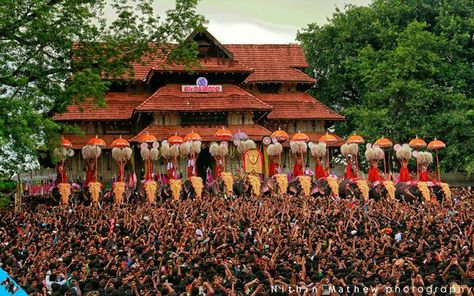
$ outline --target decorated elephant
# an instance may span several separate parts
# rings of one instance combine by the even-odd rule
[[[323,177],[318,179],[313,182],[313,184],[310,195],[316,197],[332,197],[330,196],[338,197],[339,195],[339,186],[336,178],[332,176],[327,176],[329,177]]]
[[[418,183],[410,182],[400,182],[395,185],[395,195],[396,199],[410,203],[420,203],[425,200],[430,200],[430,195],[428,187]]]
[[[362,179],[343,179],[339,184],[339,196],[342,198],[352,198],[354,197],[358,199],[364,200],[368,200],[369,196],[369,188],[366,180]]]
[[[193,176],[188,179],[188,180],[184,181],[182,186],[181,195],[182,199],[192,198],[193,199],[197,198],[201,198],[203,194],[203,183],[202,178]]]
[[[268,196],[270,196],[274,194],[286,194],[288,191],[288,177],[284,174],[276,174],[271,177],[267,179],[267,181],[263,184],[262,189],[262,194]]]
[[[208,191],[210,195],[223,196],[231,196],[233,193],[233,185],[234,183],[233,178],[231,174],[226,172],[222,172],[219,177],[207,185],[206,191]]]
[[[430,190],[432,194],[436,199],[438,202],[442,203],[451,202],[452,198],[451,195],[451,191],[449,185],[446,183],[441,183],[437,182],[439,183],[434,183],[431,187],[430,185]]]
[[[374,182],[370,184],[369,191],[369,198],[372,199],[376,200],[387,199],[395,199],[395,190],[396,192],[395,186],[392,181],[386,180],[388,181],[379,182],[381,181]]]
[[[416,202],[438,202],[443,203],[451,201],[451,192],[448,184],[444,183],[420,182],[400,182],[395,186],[396,190],[395,195],[397,199],[411,203]]]
[[[262,191],[261,188],[261,184],[260,179],[259,177],[254,175],[248,174],[249,175],[244,175],[243,177],[236,180],[233,185],[233,192],[235,196],[250,197],[258,197],[260,196]]]
[[[311,195],[314,184],[311,177],[307,176],[299,176],[291,180],[288,184],[288,194],[293,195],[303,196],[307,197]]]

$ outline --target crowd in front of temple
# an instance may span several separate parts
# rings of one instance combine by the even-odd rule
[[[453,203],[449,205],[425,203],[409,204],[392,200],[372,201],[365,205],[357,200],[348,200],[292,197],[284,195],[259,199],[208,197],[201,200],[165,201],[153,206],[143,203],[119,205],[105,204],[101,210],[81,205],[66,207],[54,207],[29,204],[19,216],[9,210],[1,212],[0,229],[0,266],[31,295],[346,295],[362,295],[365,289],[374,289],[370,295],[390,295],[403,294],[399,289],[409,289],[411,295],[425,295],[427,291],[437,290],[437,294],[472,295],[474,272],[474,191],[466,188],[453,189]]]

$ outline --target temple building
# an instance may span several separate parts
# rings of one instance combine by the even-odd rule
[[[316,80],[303,72],[308,66],[302,48],[296,44],[221,44],[208,31],[190,35],[199,45],[199,65],[190,70],[181,65],[167,64],[166,57],[150,59],[146,64],[133,64],[134,77],[113,82],[106,96],[106,108],[98,108],[87,102],[69,107],[66,113],[54,115],[54,120],[78,126],[85,132],[85,136],[65,135],[73,144],[73,149],[81,149],[95,134],[106,141],[107,146],[99,161],[99,176],[110,179],[116,170],[110,151],[110,143],[120,136],[134,143],[143,132],[154,135],[160,142],[172,135],[183,136],[192,131],[200,134],[203,140],[202,150],[197,161],[198,174],[204,177],[207,167],[213,168],[213,160],[208,151],[209,143],[218,140],[214,136],[216,130],[224,126],[234,133],[244,132],[264,151],[262,140],[280,127],[291,135],[299,131],[306,133],[315,143],[335,121],[340,121],[345,119],[307,93]],[[68,175],[72,178],[83,177],[85,173],[80,151],[76,151]],[[230,154],[226,163],[228,171],[236,171],[240,159],[234,145],[229,142]],[[139,174],[142,167],[140,155],[137,147],[134,159],[127,169]],[[282,161],[289,170],[292,166],[292,159],[286,150]],[[179,168],[185,178],[186,162],[184,156],[179,163]],[[155,165],[155,170],[165,171],[166,163],[160,160]],[[342,145],[340,137],[335,145]]]

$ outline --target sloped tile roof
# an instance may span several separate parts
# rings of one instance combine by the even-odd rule
[[[167,84],[159,89],[145,101],[135,109],[139,112],[162,111],[213,111],[236,110],[253,110],[268,111],[272,110],[272,106],[268,105],[249,93],[237,86],[232,84],[223,84],[223,92],[207,93],[185,93],[181,91],[181,85],[177,84]]]
[[[310,77],[301,71],[297,69],[291,68],[269,68],[265,69],[258,69],[247,77],[244,82],[247,83],[270,82],[283,82],[304,83],[314,84],[316,80]]]
[[[187,134],[191,132],[197,133],[201,136],[203,141],[218,141],[219,139],[214,136],[215,132],[223,126],[191,126],[169,125],[150,125],[133,137],[130,141],[135,143],[140,135],[147,132],[150,134],[155,136],[159,141],[166,139],[171,136],[176,134],[183,137]],[[260,141],[263,137],[271,135],[270,131],[260,125],[230,125],[225,127],[233,133],[242,132],[246,132],[250,139]]]
[[[137,106],[147,98],[150,97],[148,93],[133,94],[116,92],[118,93],[110,93],[106,94],[106,107],[102,108],[97,107],[94,103],[89,103],[85,102],[77,105],[69,105],[66,113],[60,114],[53,115],[53,119],[58,121],[71,120],[123,120],[130,119],[136,106]]]
[[[123,92],[110,92],[112,93],[107,93],[105,98],[107,107],[103,108],[99,108],[93,103],[89,103],[85,102],[77,105],[69,105],[66,113],[53,115],[53,119],[57,121],[69,121],[73,120],[84,121],[92,120],[96,121],[117,120],[126,120],[132,118],[133,113],[135,108],[147,98],[149,97],[149,93],[132,94]]]
[[[225,47],[234,54],[234,58],[238,60],[242,63],[254,69],[264,69],[277,67],[282,68],[294,67],[295,68],[304,68],[308,67],[304,53],[300,45],[296,44],[224,44]]]
[[[310,119],[333,120],[344,120],[345,117],[336,113],[328,107],[318,101],[308,94],[303,92],[296,92],[294,93],[268,94],[255,94],[259,99],[274,107],[273,111],[266,117],[270,119]]]

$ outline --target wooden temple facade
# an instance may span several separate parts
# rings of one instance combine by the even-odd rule
[[[151,59],[147,64],[134,64],[134,77],[121,81],[114,81],[106,97],[107,108],[98,108],[86,102],[78,106],[70,106],[66,113],[54,115],[54,120],[78,126],[85,132],[85,136],[65,135],[77,150],[69,165],[69,179],[83,178],[86,167],[79,151],[95,134],[106,141],[107,146],[99,160],[99,174],[103,180],[112,177],[117,170],[116,165],[111,156],[110,143],[120,136],[136,144],[138,136],[147,132],[155,136],[160,142],[172,135],[183,136],[192,131],[200,134],[203,140],[203,149],[197,161],[198,174],[204,178],[207,167],[214,168],[213,160],[208,151],[209,143],[217,140],[214,136],[216,130],[224,126],[234,133],[244,132],[264,151],[263,139],[280,127],[291,135],[299,131],[306,133],[312,142],[317,142],[331,124],[345,119],[305,92],[316,82],[303,72],[308,65],[301,47],[295,44],[281,45],[231,44],[220,44],[208,31],[190,35],[199,43],[199,64],[190,71],[179,65],[170,65],[165,58]],[[239,162],[239,156],[233,144],[229,143],[229,155],[226,163],[228,171],[236,172]],[[133,159],[128,165],[127,171],[133,170],[139,175],[143,167],[138,148]],[[287,150],[283,156],[283,164],[290,170],[293,164],[290,155]],[[166,164],[161,158],[155,165],[155,170],[165,172]],[[186,157],[179,161],[179,170],[186,176]],[[335,145],[341,145],[343,140],[339,139]],[[203,89],[207,79],[208,89]],[[314,167],[308,156],[309,166]]]

